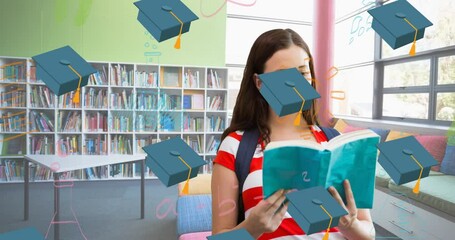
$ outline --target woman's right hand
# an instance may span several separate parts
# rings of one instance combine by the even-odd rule
[[[260,201],[255,207],[253,207],[250,213],[245,221],[247,227],[249,231],[253,236],[253,237],[257,238],[264,233],[270,232],[274,232],[278,228],[282,221],[287,211],[288,207],[288,203],[283,204],[286,198],[285,194],[290,191],[278,190],[272,195],[268,198]]]

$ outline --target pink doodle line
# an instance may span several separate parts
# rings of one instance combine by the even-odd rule
[[[202,16],[208,18],[212,17],[216,15],[223,9],[227,2],[229,2],[240,6],[249,7],[253,6],[256,4],[257,0],[253,0],[255,1],[251,3],[243,3],[231,0],[225,0],[221,6],[214,12],[210,14],[205,14],[202,10],[202,3],[203,1],[201,0],[200,5],[200,12]]]

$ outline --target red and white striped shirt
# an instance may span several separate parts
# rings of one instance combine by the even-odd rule
[[[245,213],[245,217],[247,218],[252,208],[258,204],[263,198],[262,170],[263,158],[263,151],[265,147],[263,141],[258,138],[258,144],[251,163],[249,172],[242,189],[242,195]],[[322,239],[325,231],[309,235],[305,235],[304,231],[300,228],[294,219],[287,212],[284,218],[277,230],[271,233],[264,233],[257,239],[262,240],[272,239],[276,240],[307,239]],[[237,153],[238,147],[244,131],[237,131],[231,133],[225,138],[221,144],[217,155],[213,162],[219,164],[235,172],[235,157]],[[315,138],[318,143],[326,142],[327,138],[323,132],[316,126],[312,126],[311,130]],[[345,239],[337,228],[330,228],[330,240]]]

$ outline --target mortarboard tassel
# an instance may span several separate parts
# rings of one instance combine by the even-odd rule
[[[80,87],[82,79],[82,76],[70,65],[67,66],[79,77],[79,79],[78,86],[75,92],[74,98],[73,99],[73,103],[79,103],[80,101]]]
[[[295,91],[299,96],[302,100],[302,104],[300,109],[294,121],[294,125],[296,126],[300,126],[302,111],[303,108],[305,103],[305,99],[303,97],[294,86],[293,88]]]
[[[191,174],[192,169],[190,165],[187,163],[179,156],[179,158],[189,169],[189,171],[187,179],[184,186],[182,190],[182,192],[184,195],[188,195],[189,193],[189,182]]]
[[[170,12],[179,22],[181,26],[180,25],[180,29],[178,37],[174,46],[175,49],[180,49],[181,41],[181,37],[184,23],[171,11]]]
[[[418,164],[420,168],[420,172],[419,177],[416,183],[416,184],[413,189],[413,193],[418,194],[420,190],[420,184],[421,178],[423,171],[423,167],[417,160],[413,155],[410,155],[413,160]]]
[[[412,56],[414,56],[416,51],[416,40],[418,32],[418,29],[405,18],[403,19],[415,30],[415,34],[412,46],[411,47],[409,54]]]
[[[322,240],[328,240],[329,238],[329,231],[331,227],[332,221],[332,217],[325,208],[321,205],[320,206],[324,211],[330,218],[329,224],[325,234],[324,235]]]

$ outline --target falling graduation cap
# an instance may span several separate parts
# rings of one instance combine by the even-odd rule
[[[189,31],[191,22],[197,20],[198,18],[192,11],[179,0],[144,0],[133,3],[139,8],[138,20],[151,34],[155,39],[159,42],[178,36],[178,37],[174,46],[176,49],[180,49],[181,35]]]
[[[417,40],[423,38],[426,27],[429,27],[433,25],[430,21],[409,3],[405,0],[399,0],[392,3],[381,6],[368,11],[373,18],[372,27],[393,49],[395,49],[410,43],[413,43],[409,54],[413,56],[415,53],[415,45]]]
[[[58,96],[76,90],[73,101],[78,104],[80,100],[80,88],[87,85],[89,76],[97,71],[69,46],[66,46],[32,57],[36,64],[36,76],[40,79]]]
[[[199,168],[207,163],[189,146],[179,137],[175,137],[164,141],[143,147],[143,150],[147,153],[146,162],[147,166],[151,169],[164,185],[168,187],[177,184],[186,180],[185,186],[182,191],[184,194],[188,194],[190,178],[196,177],[199,171]]]
[[[310,108],[314,99],[321,97],[316,90],[312,87],[301,73],[295,68],[291,68],[289,69],[281,70],[268,73],[260,74],[259,77],[262,82],[260,92],[265,99],[277,115],[282,116],[298,112],[299,113]],[[300,125],[301,115],[303,114],[298,114],[294,122],[295,125]]]
[[[218,234],[216,235],[208,236],[207,239],[210,240],[230,240],[234,239],[243,240],[254,240],[254,238],[250,235],[246,229],[242,228],[235,230]]]
[[[0,240],[10,240],[14,239],[15,240],[43,240],[45,239],[43,235],[36,229],[32,227],[21,229],[20,229],[5,233],[0,233]]]
[[[414,136],[410,136],[398,139],[378,144],[377,146],[380,151],[380,153],[378,161],[384,169],[394,181],[398,185],[417,180],[416,184],[413,190],[414,193],[419,193],[420,183],[421,179],[428,176],[431,166],[437,165],[438,163],[424,147],[416,140]]]
[[[332,197],[328,191],[321,186],[315,186],[317,187],[308,188],[303,190],[291,192],[286,194],[287,199],[289,200],[288,211],[293,218],[307,235],[327,229],[323,238],[324,240],[328,239],[329,232],[330,228],[337,226],[339,222],[340,217],[348,214],[348,212]]]

